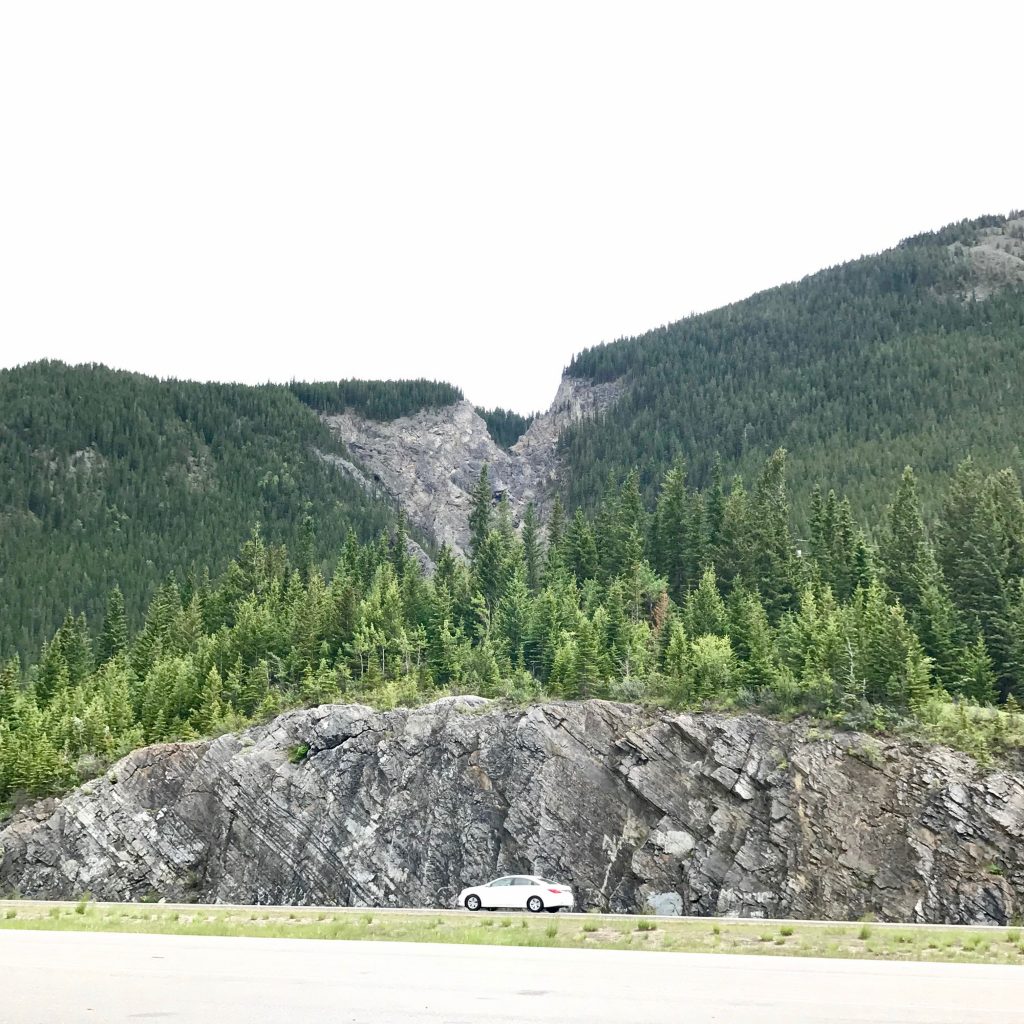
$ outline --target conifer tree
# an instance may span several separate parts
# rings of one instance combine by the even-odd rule
[[[944,508],[939,551],[942,568],[956,604],[968,628],[981,636],[990,657],[1004,698],[1013,684],[1009,674],[1010,654],[1007,633],[1007,599],[1005,577],[1008,565],[1007,543],[991,492],[971,460],[967,459],[958,468],[951,482]]]
[[[296,567],[303,580],[307,582],[317,562],[316,551],[316,535],[315,522],[307,503],[307,512],[303,515],[300,528],[296,559]]]
[[[577,509],[574,517],[566,532],[564,545],[566,566],[572,571],[578,581],[596,578],[599,564],[598,552],[595,537],[591,526],[581,510]]]
[[[15,713],[15,699],[20,687],[20,659],[15,656],[0,664],[0,721],[14,722]]]
[[[124,598],[119,586],[115,585],[108,595],[106,610],[101,634],[97,646],[97,660],[100,665],[107,663],[127,648],[128,642],[128,626]]]
[[[728,626],[728,619],[726,608],[718,589],[716,575],[713,568],[708,568],[704,572],[698,585],[687,597],[684,607],[684,621],[687,633],[694,638],[709,634],[725,636]]]
[[[523,555],[525,566],[525,582],[531,594],[535,594],[540,589],[543,565],[543,553],[541,547],[539,527],[534,506],[530,501],[524,514],[522,528],[522,535]]]
[[[789,531],[790,512],[785,485],[786,450],[778,449],[769,457],[760,476],[752,507],[751,533],[753,577],[750,581],[759,592],[770,615],[777,616],[790,607],[794,598],[794,550]]]
[[[565,529],[565,516],[564,509],[560,495],[556,494],[547,523],[547,555],[544,573],[546,580],[556,576],[564,566],[563,548]]]
[[[880,545],[880,555],[884,581],[894,595],[909,612],[914,613],[920,608],[924,587],[937,582],[936,565],[926,535],[917,494],[916,481],[912,470],[908,466],[904,471],[893,503],[889,506]]]
[[[696,533],[691,497],[687,488],[685,470],[682,460],[677,460],[665,476],[658,501],[654,526],[654,563],[656,570],[667,578],[670,597],[680,603],[692,584],[696,582],[700,562],[699,539]]]
[[[471,504],[469,516],[470,538],[470,550],[474,557],[485,541],[491,529],[493,492],[489,477],[488,466],[485,462],[481,467],[477,482],[471,495]]]

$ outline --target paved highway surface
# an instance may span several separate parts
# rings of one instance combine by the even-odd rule
[[[296,1021],[371,1024],[623,1024],[635,1020],[650,1024],[896,1024],[1019,1024],[1024,1018],[1024,968],[697,954],[275,939],[11,931],[0,932],[0,1020],[5,1024],[126,1024],[141,1021],[166,1021],[174,1024],[273,1024]]]

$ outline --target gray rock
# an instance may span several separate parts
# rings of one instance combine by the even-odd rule
[[[583,418],[600,414],[615,401],[623,388],[619,382],[596,384],[564,377],[550,411],[537,418],[511,451],[505,451],[491,439],[484,421],[468,401],[386,422],[369,420],[350,412],[324,418],[359,463],[333,455],[322,456],[374,494],[389,498],[404,510],[410,522],[437,544],[446,543],[462,556],[468,554],[471,496],[482,466],[487,464],[495,496],[506,493],[517,524],[531,501],[542,518],[551,499],[558,470],[557,440],[567,426]]]
[[[28,897],[75,898],[88,889],[97,898],[369,905],[449,906],[460,888],[503,873],[529,871],[571,882],[582,905],[615,911],[846,918],[872,913],[885,920],[1006,923],[1024,910],[1024,776],[1004,771],[986,772],[967,756],[944,749],[843,734],[823,737],[802,727],[752,716],[664,714],[607,702],[561,703],[514,710],[464,696],[413,710],[377,712],[362,706],[328,706],[285,714],[267,725],[211,741],[158,745],[134,752],[88,788],[24,809],[0,833],[0,892],[16,890]],[[310,749],[303,761],[291,763],[301,743]]]

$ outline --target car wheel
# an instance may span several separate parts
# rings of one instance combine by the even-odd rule
[[[547,912],[554,914],[559,912],[560,908],[558,907],[550,907],[546,908]]]
[[[465,905],[466,909],[473,911],[478,911],[481,907],[481,902],[480,897],[474,894],[472,894],[466,898]]]
[[[527,902],[527,909],[533,913],[539,913],[544,909],[543,900],[538,896],[531,896]]]

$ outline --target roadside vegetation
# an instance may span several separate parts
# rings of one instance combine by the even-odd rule
[[[417,913],[323,908],[236,908],[115,904],[94,904],[84,900],[76,904],[0,903],[0,929],[146,933],[214,936],[451,943],[464,944],[740,954],[1024,965],[1024,941],[1021,928],[907,927],[861,923],[826,924],[714,918],[689,919],[596,915],[499,915],[458,912]]]

